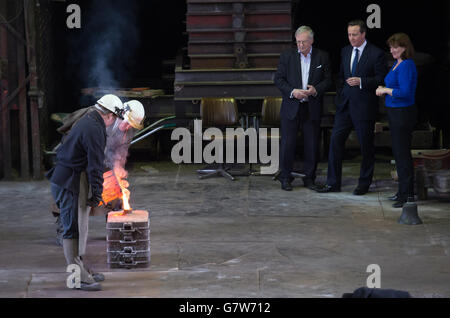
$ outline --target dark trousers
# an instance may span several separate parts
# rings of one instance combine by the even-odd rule
[[[78,222],[78,195],[66,189],[62,188],[55,184],[51,183],[51,191],[57,206],[60,210],[60,218],[63,229],[63,234],[62,232],[63,239],[79,239]]]
[[[358,183],[359,187],[370,187],[373,178],[375,159],[374,134],[375,122],[368,120],[354,120],[347,109],[336,114],[330,143],[328,167],[327,181],[327,185],[340,189],[342,182],[342,166],[345,150],[345,144],[347,139],[353,128],[355,129],[358,139],[362,156],[362,160],[360,168],[360,175]]]
[[[304,151],[302,172],[307,176],[305,177],[314,181],[316,177],[316,172],[319,154],[320,120],[312,120],[310,117],[308,107],[308,103],[300,103],[299,110],[295,118],[291,120],[285,118],[281,118],[281,138],[280,163],[281,173],[279,179],[282,180],[289,180],[294,164],[298,132],[301,130],[303,138]]]
[[[414,168],[411,153],[412,132],[417,122],[417,118],[418,110],[417,106],[413,105],[414,106],[394,108],[388,107],[389,128],[390,130],[392,146],[392,150],[396,164],[399,183],[398,188],[398,195],[400,200],[407,200],[408,197],[414,197]]]

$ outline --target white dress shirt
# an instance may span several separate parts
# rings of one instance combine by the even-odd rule
[[[306,56],[306,57],[299,51],[298,51],[300,55],[301,61],[301,66],[302,78],[301,76],[302,82],[302,89],[304,90],[308,90],[309,73],[311,64],[311,62],[312,46],[309,52]],[[309,100],[307,99],[302,99],[301,102],[305,102]],[[293,90],[291,93],[291,98],[293,98]]]
[[[364,41],[364,42],[361,46],[357,47],[353,47],[351,59],[350,64],[350,70],[352,73],[353,60],[354,62],[355,56],[356,54],[355,49],[358,49],[358,63],[360,59],[367,44],[367,41]],[[362,89],[362,83],[360,83],[360,89]]]
[[[308,53],[306,57],[301,53],[299,52],[300,53],[301,61],[302,78],[302,82],[303,86],[302,89],[307,90],[308,88],[307,86],[308,84],[311,61],[312,47],[309,53]]]

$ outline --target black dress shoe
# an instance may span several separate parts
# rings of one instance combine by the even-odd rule
[[[290,182],[291,183],[295,181],[295,177],[291,176],[288,178],[289,183]],[[279,175],[274,179],[279,181],[282,182],[282,178],[281,180],[280,177],[282,175]]]
[[[280,180],[281,184],[281,189],[285,191],[292,191],[293,189],[293,188],[290,182],[286,180]]]
[[[399,199],[398,194],[396,194],[394,195],[387,198],[387,199],[391,201],[398,201]]]
[[[369,187],[363,187],[357,186],[353,192],[354,195],[364,195],[368,193],[369,191]]]
[[[396,202],[391,206],[394,208],[402,208],[406,202],[406,200],[400,200]]]
[[[337,192],[341,192],[340,189],[338,189],[334,187],[328,185],[324,185],[323,187],[316,186],[315,189],[318,193],[322,193]]]
[[[309,189],[314,190],[316,189],[315,183],[312,179],[308,178],[303,178],[303,182],[305,187]]]

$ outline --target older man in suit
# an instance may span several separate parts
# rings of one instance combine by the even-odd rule
[[[348,23],[348,36],[350,44],[342,49],[340,71],[338,76],[336,106],[336,114],[330,144],[327,181],[326,185],[317,188],[318,193],[341,192],[342,174],[342,164],[345,148],[345,143],[352,129],[355,129],[361,148],[362,160],[358,185],[353,192],[354,195],[363,195],[367,193],[372,182],[375,161],[374,130],[378,105],[378,99],[375,93],[378,86],[382,84],[387,71],[385,54],[382,50],[366,41],[366,27],[364,21],[356,20]]]
[[[314,40],[314,32],[309,26],[301,26],[295,33],[297,48],[288,50],[281,54],[278,68],[275,77],[275,84],[282,93],[283,99],[280,112],[281,122],[281,147],[280,160],[281,172],[279,178],[283,190],[292,191],[292,173],[295,155],[296,139],[300,127],[302,131],[304,144],[303,172],[305,176],[303,179],[304,185],[310,189],[314,188],[318,158],[318,151],[320,131],[320,122],[322,114],[323,96],[332,84],[329,55],[323,51],[312,47]]]

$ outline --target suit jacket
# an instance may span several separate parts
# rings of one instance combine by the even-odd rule
[[[356,120],[375,120],[378,108],[379,100],[375,93],[378,86],[383,84],[385,76],[387,72],[387,66],[385,53],[380,49],[368,42],[361,56],[354,77],[361,77],[362,89],[358,86],[354,87],[349,86],[346,82],[348,78],[352,77],[350,67],[353,48],[351,45],[344,47],[341,52],[341,61],[340,70],[338,75],[336,104],[337,112],[343,111],[348,104],[349,110],[352,117]]]
[[[275,84],[282,93],[283,99],[280,114],[281,118],[294,119],[298,111],[300,100],[289,97],[293,89],[302,89],[302,81],[301,58],[297,48],[286,50],[281,55],[277,71],[275,75]],[[311,55],[311,61],[309,74],[308,85],[313,85],[317,91],[317,97],[309,96],[309,112],[312,120],[320,120],[322,115],[323,101],[323,96],[330,87],[332,83],[331,66],[328,53],[313,47]]]

